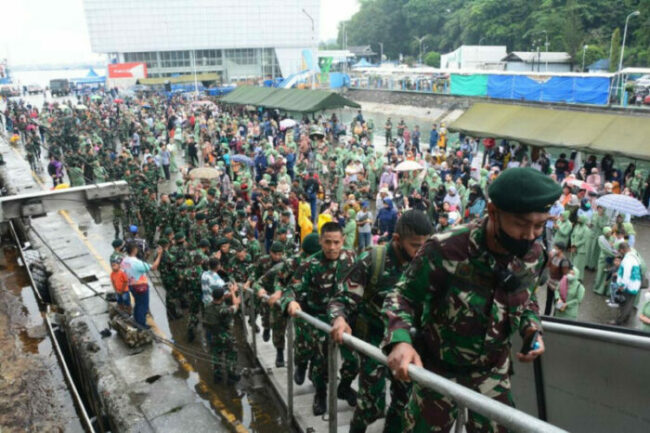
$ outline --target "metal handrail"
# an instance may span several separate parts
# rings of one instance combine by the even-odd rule
[[[504,404],[425,369],[411,364],[408,369],[411,380],[426,388],[442,394],[454,400],[458,407],[460,413],[466,408],[494,420],[501,425],[515,432],[538,433],[561,433],[566,431],[517,409]],[[343,344],[352,349],[382,364],[387,366],[387,357],[380,349],[360,339],[349,334],[343,334]],[[304,321],[315,328],[328,334],[330,348],[337,346],[329,335],[332,327],[328,324],[302,311],[298,311],[295,317]],[[329,398],[336,402],[332,395],[336,390],[336,354],[335,350],[328,350],[328,386]],[[330,402],[328,406],[329,412],[329,429],[332,433],[337,431],[336,405]],[[289,341],[288,361],[293,369],[293,341]],[[463,423],[457,422],[457,432]],[[293,400],[293,395],[288,395],[288,401]],[[244,289],[254,294],[253,289],[247,288]],[[288,375],[288,381],[293,381],[292,375]],[[263,299],[268,300],[269,296],[264,294]],[[458,420],[464,418],[459,415]],[[293,325],[289,321],[288,326]]]

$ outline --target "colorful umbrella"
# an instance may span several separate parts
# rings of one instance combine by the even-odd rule
[[[608,209],[614,210],[622,214],[627,214],[638,217],[647,215],[648,211],[644,205],[638,200],[630,196],[619,194],[608,194],[601,197],[596,200],[597,205],[601,206]]]
[[[123,103],[124,101],[124,100],[120,98],[118,98],[114,99],[114,102],[117,103]]]
[[[285,130],[289,128],[293,128],[295,126],[297,122],[295,120],[291,119],[284,119],[280,121],[280,128],[281,130]]]
[[[245,155],[241,154],[237,154],[232,156],[231,160],[236,162],[243,163],[248,164],[246,165],[253,166],[254,164],[254,160],[249,157]]]
[[[567,185],[576,187],[579,189],[583,189],[589,192],[596,192],[595,188],[590,184],[586,182],[573,178],[568,178],[563,181],[563,184],[567,184]]]

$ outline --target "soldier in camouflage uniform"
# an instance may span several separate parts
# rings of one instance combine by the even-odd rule
[[[329,222],[322,225],[320,243],[323,250],[310,257],[305,263],[301,279],[284,292],[281,303],[282,310],[293,316],[301,309],[323,321],[328,321],[327,307],[330,300],[335,294],[337,290],[337,286],[350,269],[356,256],[353,252],[342,249],[344,238],[340,226],[335,222]],[[311,328],[307,338],[312,354],[311,362],[312,366],[310,378],[316,389],[313,406],[313,413],[317,416],[325,413],[327,406],[327,366],[328,346],[327,333]],[[350,386],[358,371],[358,359],[347,347],[341,347],[342,365],[340,370],[341,376],[337,394],[339,398],[346,399],[351,406],[356,405],[356,393]],[[303,300],[302,304],[298,303],[299,299]]]
[[[275,290],[275,278],[283,262],[284,251],[284,247],[281,243],[274,242],[271,247],[269,255],[264,256],[258,260],[254,268],[252,289],[256,297],[260,298],[265,295],[270,295],[269,301],[261,301],[258,303],[263,325],[263,340],[266,341],[270,340],[271,331],[273,331],[273,343],[276,350],[276,366],[280,367],[284,366],[284,352],[286,325],[286,318],[278,306],[274,305],[283,292]]]
[[[208,226],[206,224],[206,216],[204,212],[196,213],[196,219],[195,223],[191,225],[189,231],[188,242],[192,245],[198,245],[199,242],[204,239],[207,241],[210,235]]]
[[[255,234],[252,228],[248,227],[246,233],[246,238],[244,243],[247,250],[253,262],[257,261],[257,260],[262,254],[262,247],[259,241],[255,238]]]
[[[145,239],[150,247],[154,248],[154,241],[156,232],[161,216],[156,199],[156,193],[151,191],[142,204],[141,212],[142,222],[145,234]]]
[[[181,316],[180,312],[178,284],[178,276],[176,268],[177,263],[175,258],[170,251],[170,243],[168,237],[163,237],[159,240],[159,244],[163,249],[159,270],[163,286],[166,292],[166,308],[170,318],[175,319]]]
[[[235,247],[239,248],[242,244],[240,240],[235,237],[234,229],[230,226],[225,226],[222,231],[223,236],[227,239],[231,246],[231,247]]]
[[[124,249],[124,240],[117,238],[112,242],[113,251],[110,257],[109,263],[120,262],[120,263],[125,256]]]
[[[183,277],[185,284],[185,291],[184,296],[188,300],[189,306],[189,313],[187,329],[187,338],[190,343],[194,340],[202,311],[202,299],[201,276],[203,272],[203,268],[201,264],[202,258],[199,254],[195,254],[192,259],[192,264],[183,271]]]
[[[214,382],[220,381],[223,377],[227,375],[227,384],[235,384],[240,378],[237,372],[237,353],[233,327],[234,323],[234,318],[240,303],[240,299],[237,295],[235,286],[231,284],[229,292],[222,287],[215,287],[212,291],[212,302],[206,305],[203,317],[203,324],[205,335],[211,354]]]
[[[278,242],[282,245],[284,253],[288,256],[293,255],[295,249],[293,243],[288,238],[287,226],[283,227],[279,227],[276,231],[276,238],[274,242]]]
[[[177,286],[171,293],[171,300],[178,303],[183,308],[187,308],[188,304],[186,296],[187,291],[184,270],[191,265],[191,260],[185,235],[181,230],[174,235],[175,242],[174,246],[170,248],[170,254],[174,257],[177,276]],[[178,314],[179,318],[182,314]]]
[[[330,317],[333,323],[332,336],[337,343],[342,344],[342,333],[352,333],[357,337],[378,347],[384,335],[384,326],[381,311],[385,296],[396,284],[409,263],[434,229],[425,213],[412,209],[401,216],[396,225],[395,233],[389,244],[377,246],[361,254],[348,274],[339,286],[339,291],[331,301],[328,308]],[[391,403],[387,413],[383,432],[403,432],[402,415],[406,409],[411,386],[405,382],[392,380],[386,367],[367,357],[362,357],[357,405],[350,426],[350,433],[363,433],[372,422],[384,416],[386,379],[391,381]],[[351,329],[349,323],[354,323],[355,329]]]
[[[113,202],[113,225],[115,232],[115,237],[118,238],[120,231],[120,225],[122,228],[122,232],[124,236],[128,232],[128,228],[129,224],[124,208],[124,204],[121,200],[117,200]]]
[[[429,238],[397,285],[386,297],[383,310],[387,333],[382,348],[389,354],[388,365],[399,380],[408,380],[408,365],[414,363],[505,404],[513,405],[510,389],[510,335],[517,330],[523,337],[532,336],[541,328],[538,305],[534,294],[545,259],[542,242],[535,239],[542,235],[551,205],[561,194],[560,185],[537,170],[526,168],[510,168],[502,173],[489,188],[488,217]],[[458,411],[450,398],[414,383],[406,416],[407,430],[415,432],[449,432]],[[468,432],[506,432],[505,428],[471,410],[466,428]],[[531,362],[545,351],[542,339],[539,335],[529,352],[516,354],[521,362]],[[411,335],[411,327],[416,329],[415,340]]]
[[[317,233],[311,233],[304,238],[302,245],[302,251],[285,260],[276,275],[275,283],[276,291],[282,291],[283,293],[294,284],[300,282],[309,257],[321,250]],[[309,325],[300,319],[294,322],[295,333],[294,346],[294,361],[296,368],[294,374],[294,381],[299,385],[303,385],[311,355],[311,348],[309,345]]]

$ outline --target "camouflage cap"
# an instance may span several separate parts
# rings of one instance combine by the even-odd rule
[[[518,214],[537,212],[547,213],[551,206],[561,195],[562,189],[559,184],[549,177],[534,169],[526,167],[515,167],[503,171],[491,184],[488,191],[489,197],[496,207],[503,211]]]
[[[158,240],[158,244],[161,246],[165,246],[169,244],[169,239],[167,238],[162,238]]]

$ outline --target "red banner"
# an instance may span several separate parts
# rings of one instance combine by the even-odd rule
[[[108,78],[147,78],[147,68],[146,63],[137,62],[139,63],[132,62],[134,63],[124,63],[108,64]]]

